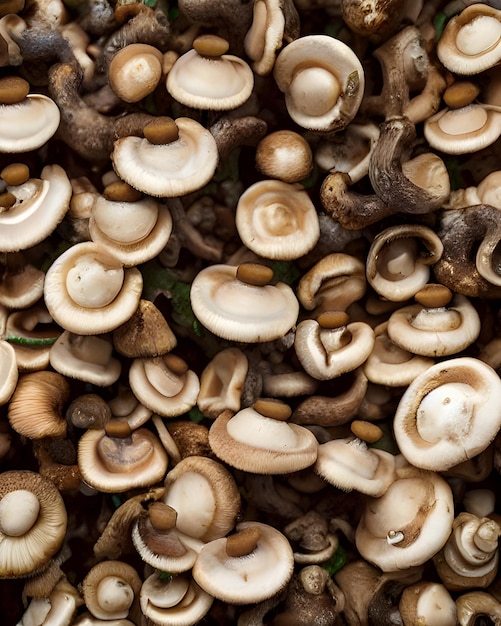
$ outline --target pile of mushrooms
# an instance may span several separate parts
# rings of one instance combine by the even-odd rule
[[[14,0],[0,3],[0,610],[4,626],[269,626],[470,625],[501,623],[501,574],[499,570],[501,438],[501,11],[500,2],[381,0]]]

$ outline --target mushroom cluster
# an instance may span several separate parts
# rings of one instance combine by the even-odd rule
[[[375,0],[12,0],[0,3],[0,619],[5,626],[234,626],[476,625],[501,622],[501,574],[499,570],[501,439],[501,89],[501,9],[498,2]]]

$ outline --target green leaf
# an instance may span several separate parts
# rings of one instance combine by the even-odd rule
[[[54,337],[38,338],[31,338],[16,336],[7,336],[6,339],[9,343],[31,347],[44,347],[49,346],[55,343],[59,336]]]
[[[327,571],[331,577],[345,565],[347,560],[346,554],[345,550],[340,544],[334,555],[327,561],[321,564],[323,568],[327,570]]]

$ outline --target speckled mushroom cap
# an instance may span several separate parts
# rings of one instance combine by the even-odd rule
[[[70,182],[64,170],[61,166],[55,164],[46,166],[41,170],[40,179],[31,178],[19,185],[8,185],[6,190],[15,197],[15,203],[9,208],[0,212],[0,250],[4,252],[12,252],[29,248],[37,244],[50,235],[63,218],[68,210],[72,191]]]
[[[451,531],[454,518],[454,503],[451,489],[447,482],[438,473],[418,469],[405,465],[398,470],[398,477],[380,498],[369,498],[357,528],[355,538],[357,548],[363,558],[386,572],[401,570],[423,564],[443,547]]]
[[[173,197],[182,196],[201,188],[213,177],[218,161],[218,152],[215,140],[211,133],[200,124],[191,118],[182,117],[175,120],[178,131],[178,137],[168,142],[155,144],[144,138],[132,136],[124,137],[116,141],[111,156],[114,168],[120,178],[133,187],[149,195],[159,197]]]
[[[228,43],[223,39],[214,35],[201,35],[195,39],[192,49],[180,56],[176,61],[167,76],[166,86],[168,91],[175,100],[187,106],[199,109],[216,110],[231,110],[240,106],[250,97],[254,84],[254,78],[252,70],[244,60],[234,55],[226,54]]]
[[[122,263],[102,246],[93,242],[83,242],[74,245],[60,255],[47,271],[44,288],[45,303],[54,320],[64,328],[76,334],[98,334],[112,331],[129,319],[135,312],[139,304],[143,283],[141,274],[137,268],[123,268]]]
[[[11,470],[0,473],[0,578],[16,578],[31,575],[42,569],[61,546],[66,533],[67,517],[65,506],[62,497],[53,482],[38,473],[26,470]]]
[[[316,210],[304,187],[298,184],[292,184],[277,180],[270,179],[256,182],[240,195],[236,210],[235,223],[242,242],[251,250],[261,257],[276,260],[294,260],[304,255],[314,247],[320,235],[320,229]]]
[[[241,555],[229,556],[227,546],[228,538],[217,539],[205,545],[201,550],[192,571],[195,581],[208,593],[214,597],[232,604],[240,604],[257,603],[276,594],[286,586],[292,575],[294,565],[292,548],[284,535],[271,526],[259,522],[247,521],[236,526],[237,533],[255,531],[258,538],[253,549]]]
[[[487,448],[498,432],[501,425],[501,381],[494,369],[478,359],[467,357],[460,357],[435,364],[426,370],[411,383],[401,398],[394,417],[393,426],[397,444],[406,459],[417,467],[439,471],[448,469],[477,455]]]
[[[295,324],[299,311],[299,304],[292,289],[284,283],[269,284],[272,274],[259,284],[252,284],[243,277],[237,266],[215,264],[200,271],[192,282],[190,297],[193,311],[201,323],[216,335],[225,339],[241,342],[261,342],[274,340],[285,335]]]
[[[497,64],[501,59],[501,11],[482,3],[477,3],[467,7],[449,20],[437,44],[437,55],[443,65],[453,73],[461,75],[470,75],[477,74]]]
[[[280,90],[285,93],[286,106],[292,119],[302,127],[317,131],[340,130],[348,124],[356,114],[362,100],[365,82],[363,68],[356,54],[345,44],[339,40],[326,35],[306,35],[295,40],[282,49],[275,62],[274,77]]]

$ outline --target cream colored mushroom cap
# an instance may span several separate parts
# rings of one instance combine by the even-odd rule
[[[202,56],[193,48],[179,57],[168,74],[166,84],[167,90],[175,100],[187,106],[198,109],[215,110],[223,111],[235,109],[247,101],[251,94],[254,84],[254,78],[252,70],[244,60],[234,55],[225,54],[215,57]]]
[[[83,242],[74,245],[59,256],[46,273],[44,292],[46,306],[54,320],[65,329],[76,334],[101,334],[113,330],[128,320],[134,313],[138,307],[143,285],[142,276],[137,268],[123,268],[122,263],[99,244],[92,242]]]
[[[251,553],[241,557],[229,557],[226,552],[226,538],[217,539],[203,546],[192,570],[193,577],[200,587],[212,596],[230,604],[240,604],[257,603],[274,595],[284,588],[292,576],[294,564],[292,548],[285,536],[272,526],[254,521],[239,523],[236,528],[238,532],[250,528],[258,528],[261,534],[256,547]]]
[[[224,411],[212,424],[209,431],[209,443],[213,451],[221,460],[238,469],[257,474],[279,474],[290,473],[313,465],[317,457],[318,444],[316,438],[306,427],[262,415],[252,407],[247,407],[234,415],[229,411]]]
[[[418,376],[409,386],[401,398],[394,417],[393,426],[397,445],[407,460],[417,467],[439,471],[448,469],[479,454],[493,441],[501,425],[501,381],[495,370],[477,358],[460,357],[435,364]]]
[[[316,210],[307,193],[301,185],[288,183],[278,180],[270,179],[256,182],[241,194],[237,206],[235,218],[236,227],[242,242],[251,250],[261,257],[276,260],[294,260],[308,253],[316,244],[320,235],[320,229]]]
[[[61,166],[55,164],[45,166],[40,175],[40,179],[30,179],[23,184],[16,186],[8,186],[7,190],[16,197],[16,203],[10,208],[0,213],[0,252],[13,252],[29,248],[39,243],[51,234],[64,217],[69,208],[72,191],[70,182],[64,170]]]
[[[285,335],[295,325],[299,312],[299,304],[292,289],[282,282],[260,286],[246,284],[237,278],[237,266],[215,264],[200,271],[193,281],[190,294],[191,304],[195,315],[203,325],[216,335],[224,339],[242,342],[261,342],[274,340]]]
[[[478,74],[497,64],[501,59],[501,12],[494,8],[483,3],[478,3],[469,6],[449,20],[437,44],[436,50],[438,58],[447,69],[456,74],[463,75],[469,75]]]
[[[132,136],[124,137],[116,141],[111,156],[113,166],[119,177],[135,188],[151,196],[164,197],[173,197],[182,196],[201,188],[212,178],[218,164],[218,152],[215,140],[211,133],[195,120],[182,117],[175,120],[179,133],[179,138],[169,143],[154,145],[144,138]]]
[[[20,153],[38,149],[46,143],[54,134],[58,128],[60,120],[60,114],[59,109],[53,100],[47,96],[40,94],[29,94],[21,102],[14,104],[0,104],[0,152],[7,153]]]
[[[18,371],[15,351],[11,344],[4,340],[0,340],[0,406],[5,404],[11,397],[17,385],[18,379]]]
[[[363,68],[356,54],[345,44],[339,40],[326,35],[307,35],[297,39],[281,50],[275,62],[274,77],[280,90],[285,93],[286,106],[292,119],[302,127],[318,131],[339,130],[345,127],[355,116],[361,103],[365,84]]]
[[[285,17],[283,11],[282,3],[275,0],[255,0],[253,8],[253,18],[252,23],[244,39],[244,49],[248,57],[253,61],[252,65],[255,73],[261,76],[265,76],[272,71],[275,61],[277,51],[281,48],[283,44],[285,24]]]

